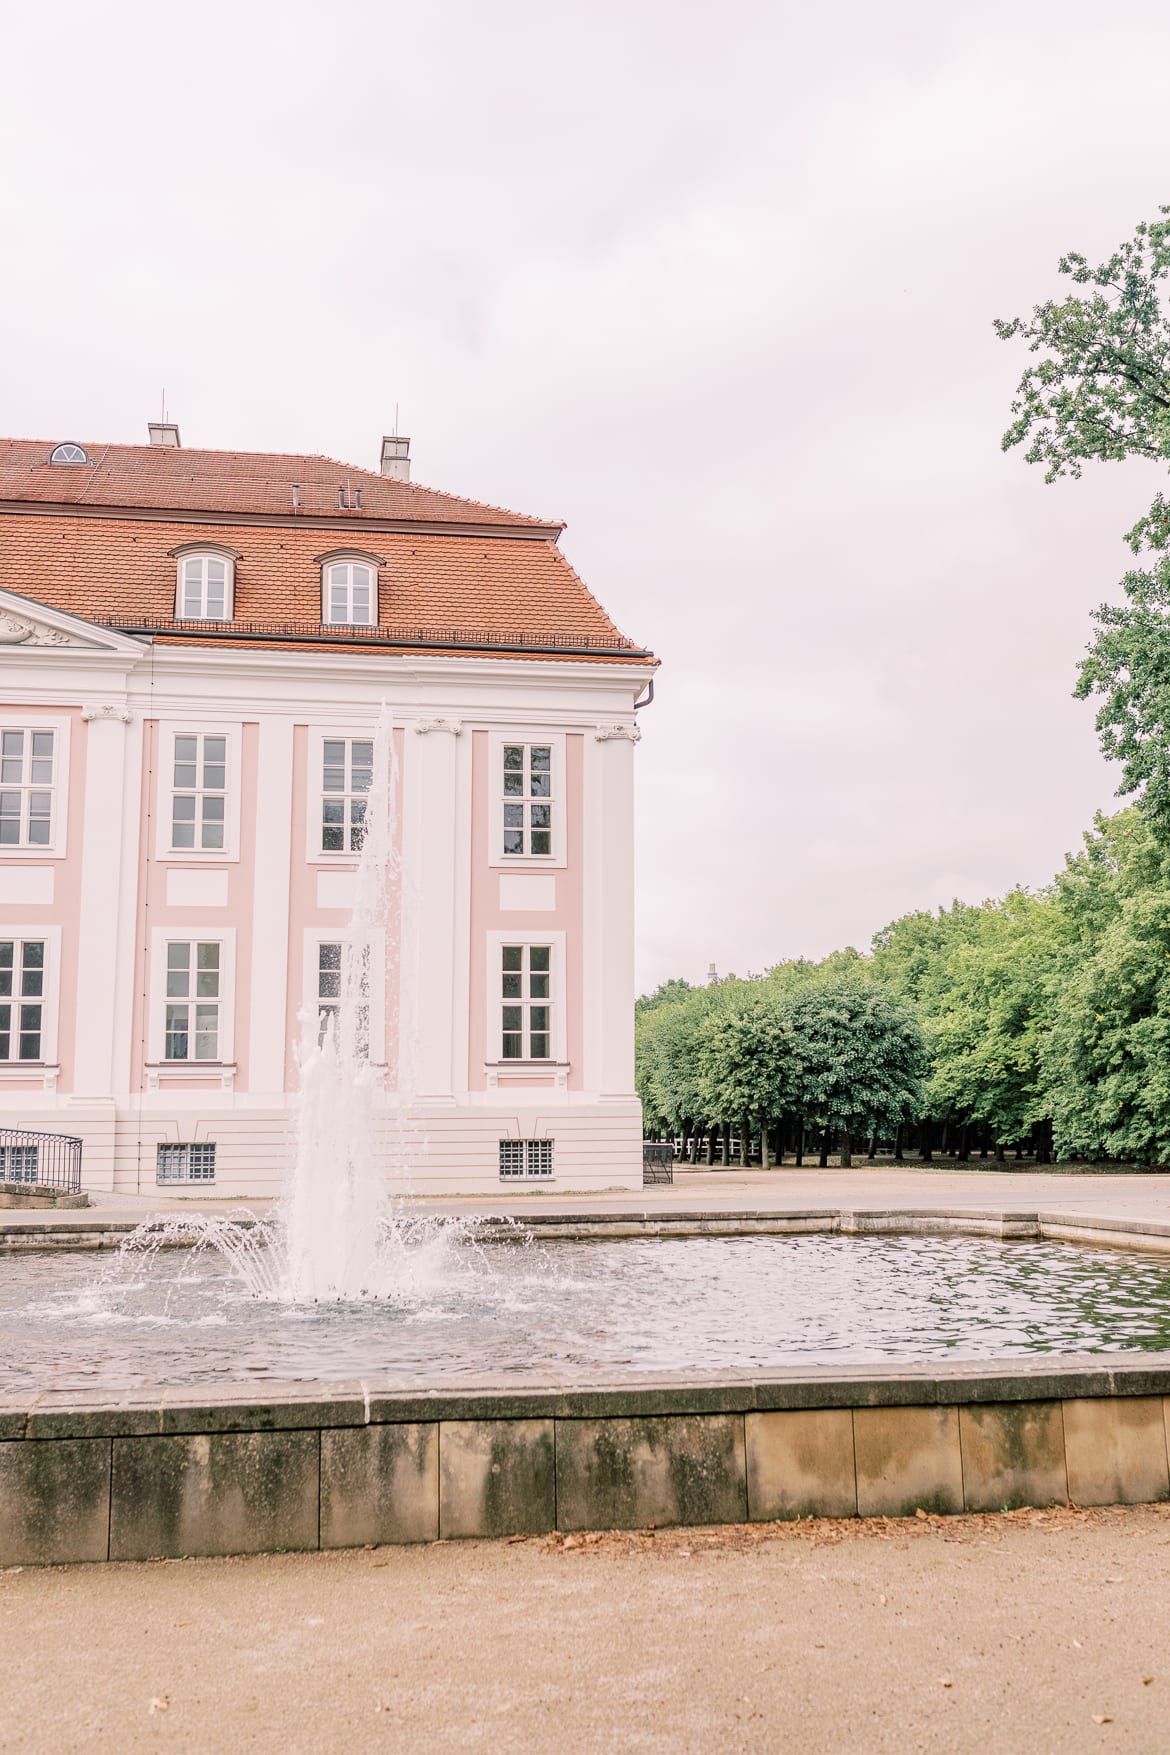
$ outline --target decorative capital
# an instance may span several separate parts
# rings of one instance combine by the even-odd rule
[[[111,703],[91,704],[83,705],[81,717],[84,722],[99,720],[109,720],[128,725],[133,722],[133,715],[127,708]]]
[[[594,735],[596,741],[601,742],[613,740],[627,740],[635,744],[641,740],[641,731],[637,725],[631,724],[614,723],[607,725],[599,725],[596,729]]]
[[[416,721],[414,725],[415,733],[421,735],[433,732],[444,732],[454,736],[459,736],[462,732],[462,722],[458,720],[441,718]]]

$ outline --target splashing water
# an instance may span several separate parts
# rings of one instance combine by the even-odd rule
[[[374,735],[372,773],[350,922],[342,938],[338,998],[325,1017],[314,1007],[301,1011],[300,1086],[294,1157],[287,1191],[274,1216],[208,1214],[156,1219],[139,1226],[126,1241],[98,1288],[123,1287],[161,1248],[182,1244],[191,1247],[193,1269],[208,1248],[225,1258],[235,1284],[258,1300],[296,1304],[416,1296],[442,1277],[452,1246],[474,1239],[476,1221],[411,1218],[395,1207],[389,1184],[409,1182],[406,1118],[411,1080],[410,1057],[399,1038],[384,1100],[371,1056],[375,1045],[372,1028],[400,942],[402,870],[398,834],[399,773],[390,712],[383,706]]]

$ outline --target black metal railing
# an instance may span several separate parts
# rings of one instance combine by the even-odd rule
[[[673,1171],[674,1149],[670,1142],[643,1142],[643,1185],[660,1184],[673,1184]]]
[[[22,1129],[0,1128],[0,1185],[34,1188],[50,1188],[57,1191],[79,1193],[81,1188],[82,1139],[76,1137]]]

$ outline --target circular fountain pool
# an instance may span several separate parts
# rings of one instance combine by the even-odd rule
[[[1020,1243],[918,1235],[860,1238],[826,1235],[480,1243],[459,1227],[432,1227],[402,1253],[394,1295],[350,1303],[291,1304],[248,1294],[225,1259],[210,1249],[127,1250],[100,1268],[89,1255],[44,1252],[5,1261],[0,1276],[0,1385],[13,1389],[117,1392],[143,1387],[309,1381],[322,1384],[356,1378],[450,1386],[504,1376],[519,1384],[598,1381],[676,1371],[716,1372],[836,1364],[1003,1358],[1042,1354],[1170,1349],[1170,1261],[1052,1242]]]

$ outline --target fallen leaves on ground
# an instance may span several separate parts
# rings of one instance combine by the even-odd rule
[[[519,1539],[543,1553],[573,1555],[632,1555],[656,1552],[678,1558],[743,1552],[774,1545],[825,1547],[853,1541],[886,1541],[905,1549],[909,1540],[939,1539],[958,1544],[996,1546],[1013,1527],[1038,1528],[1053,1534],[1080,1528],[1103,1526],[1131,1519],[1135,1507],[1116,1506],[1083,1508],[1068,1504],[1045,1509],[1023,1508],[1004,1512],[943,1514],[919,1510],[907,1517],[810,1518],[764,1523],[641,1529],[580,1532]],[[1151,1516],[1170,1520],[1170,1505],[1154,1505],[1140,1508]],[[1106,1583],[1123,1584],[1123,1577],[1108,1576]]]

